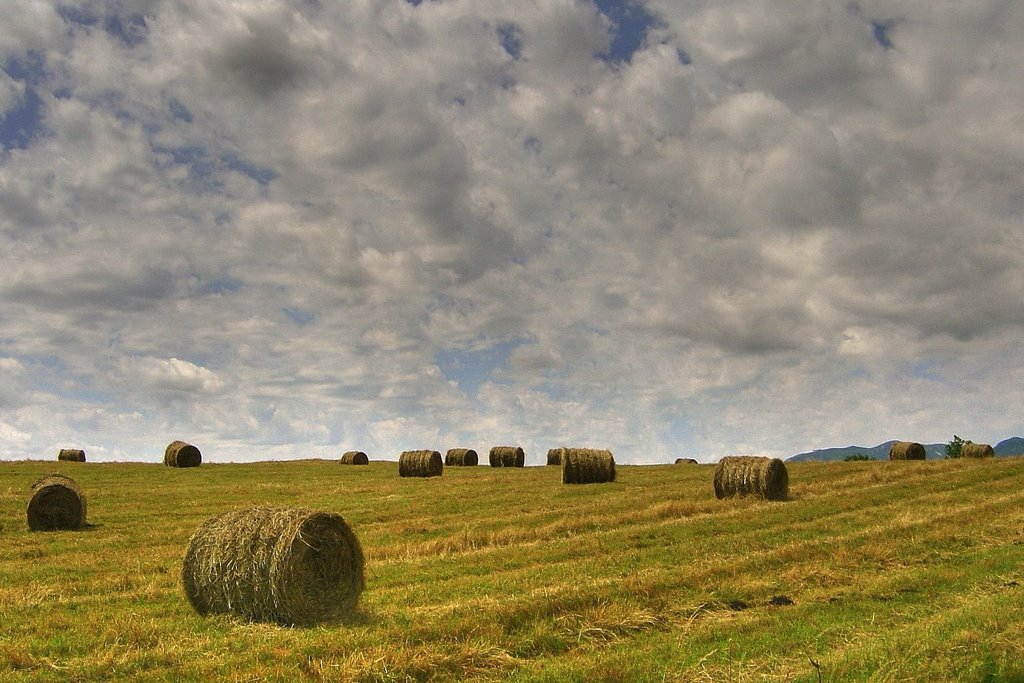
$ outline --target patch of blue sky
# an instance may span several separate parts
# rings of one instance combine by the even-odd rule
[[[516,60],[521,57],[522,45],[522,32],[520,28],[514,24],[510,23],[503,23],[498,26],[497,31],[500,44],[509,56]]]
[[[148,27],[143,14],[130,14],[126,15],[110,14],[104,18],[104,30],[109,34],[118,38],[120,42],[129,47],[133,47],[145,41],[148,35]]]
[[[191,123],[193,120],[192,112],[182,103],[173,97],[168,104],[168,107],[171,114],[175,119],[187,123]]]
[[[481,386],[488,381],[496,382],[494,371],[508,367],[510,357],[515,348],[525,342],[521,339],[508,342],[502,342],[482,350],[452,349],[442,350],[437,353],[435,361],[445,379],[455,381],[461,391],[471,398],[475,398]]]
[[[230,294],[239,291],[243,286],[243,282],[239,279],[228,276],[214,278],[203,283],[197,292],[201,295],[215,295]]]
[[[43,54],[37,51],[28,51],[22,55],[8,58],[2,69],[11,79],[22,82],[23,93],[18,104],[0,115],[0,144],[4,151],[16,148],[23,149],[29,146],[31,142],[44,132],[45,106],[39,91],[47,76]]]
[[[283,314],[299,327],[305,327],[314,321],[317,316],[315,313],[296,307],[287,307],[282,309]]]
[[[662,24],[655,16],[647,12],[643,5],[633,0],[595,0],[596,6],[612,24],[612,41],[607,53],[601,56],[604,60],[615,63],[628,63],[634,54],[643,46],[649,29],[658,27]]]
[[[885,49],[893,49],[893,44],[889,36],[889,33],[891,26],[889,22],[872,21],[871,23],[874,39],[879,45]]]
[[[244,174],[264,186],[279,176],[274,170],[264,167],[260,167],[233,154],[225,154],[221,158],[227,167],[232,170]]]

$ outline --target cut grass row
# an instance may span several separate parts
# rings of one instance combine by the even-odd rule
[[[564,487],[553,468],[451,468],[439,479],[399,479],[394,462],[347,468],[328,462],[208,465],[188,471],[138,464],[0,463],[0,679],[326,680],[817,680],[816,662],[826,680],[1014,680],[1023,673],[1013,644],[1021,642],[1024,569],[1024,462],[1017,458],[970,462],[790,463],[791,501],[715,500],[708,466],[621,467],[616,484]],[[181,560],[191,532],[209,515],[250,504],[296,505],[341,512],[359,536],[367,558],[367,587],[360,610],[349,623],[324,628],[290,629],[192,614],[180,589]],[[75,478],[88,494],[90,529],[74,533],[28,533],[23,511],[30,482],[56,468]],[[772,598],[785,595],[794,604],[774,607]]]

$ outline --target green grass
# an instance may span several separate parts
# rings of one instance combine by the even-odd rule
[[[449,680],[556,681],[841,681],[1024,681],[1024,462],[1018,457],[980,461],[789,463],[791,498],[785,503],[713,499],[712,466],[619,467],[615,484],[562,486],[557,468],[448,468],[440,479],[399,479],[396,462],[357,467],[319,461],[215,465],[191,469],[127,463],[0,462],[0,681],[99,680],[366,681]],[[346,623],[302,630],[247,622],[226,616],[200,617],[191,610],[180,588],[181,561],[190,535],[209,515],[253,504],[294,505],[339,512],[349,521],[365,548],[367,586],[357,614]],[[89,529],[74,532],[29,533],[24,514],[31,482],[55,470],[73,477],[87,493]],[[780,595],[794,604],[771,604]]]

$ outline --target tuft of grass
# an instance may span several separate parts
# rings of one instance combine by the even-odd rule
[[[554,468],[529,467],[515,473],[487,467],[452,468],[441,478],[399,478],[393,461],[346,469],[335,461],[267,462],[180,469],[137,463],[91,464],[75,467],[75,479],[89,498],[89,528],[77,531],[28,533],[24,511],[30,484],[54,468],[47,462],[1,462],[0,472],[0,681],[78,680],[477,681],[782,681],[889,680],[1012,681],[1024,677],[1018,654],[1024,633],[1024,459],[1004,458],[967,461],[789,463],[789,500],[773,503],[750,497],[715,500],[711,466],[618,466],[615,486],[565,487]],[[232,616],[201,617],[191,609],[181,587],[182,560],[191,535],[205,518],[253,505],[298,506],[342,514],[364,547],[366,588],[354,615],[344,623],[305,629],[250,623]]]

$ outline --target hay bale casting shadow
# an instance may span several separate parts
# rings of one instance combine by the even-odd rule
[[[968,441],[961,446],[961,457],[966,458],[979,458],[994,457],[994,450],[992,446],[988,444],[979,444]]]
[[[179,440],[170,443],[165,449],[164,464],[173,467],[195,467],[200,465],[202,461],[201,453],[197,447]]]
[[[890,446],[889,457],[890,460],[926,460],[926,452],[923,446],[919,443],[914,442],[896,441]]]
[[[256,507],[221,514],[204,521],[192,536],[183,561],[182,578],[185,593],[191,605],[201,615],[227,613],[255,621],[301,626],[340,620],[354,611],[364,587],[364,557],[357,538],[341,515],[298,508]]]
[[[491,467],[524,467],[525,463],[525,452],[522,447],[512,446],[495,446],[490,449],[489,456],[489,463]]]
[[[84,450],[80,449],[63,448],[58,451],[57,461],[86,462],[86,455]]]
[[[40,479],[33,484],[31,496],[27,508],[27,520],[29,529],[35,531],[68,530],[78,529],[84,526],[86,517],[86,500],[83,492],[73,479],[59,474],[53,474]]]
[[[558,448],[553,448],[548,450],[546,464],[550,466],[560,466],[562,463],[563,454],[566,449],[563,446]]]
[[[757,495],[769,500],[785,500],[788,496],[788,473],[783,462],[778,458],[728,456],[721,459],[715,469],[713,481],[716,497],[720,499],[737,495]]]
[[[562,483],[569,484],[602,483],[615,481],[616,477],[615,463],[612,453],[608,450],[585,448],[564,448],[561,455]]]
[[[439,452],[434,450],[411,450],[402,453],[399,460],[399,477],[430,477],[442,475],[444,463]]]
[[[480,463],[478,453],[473,449],[457,448],[447,450],[444,462],[445,466],[476,466]]]
[[[367,465],[369,461],[366,453],[361,451],[348,451],[343,454],[340,460],[340,464],[357,465]]]

